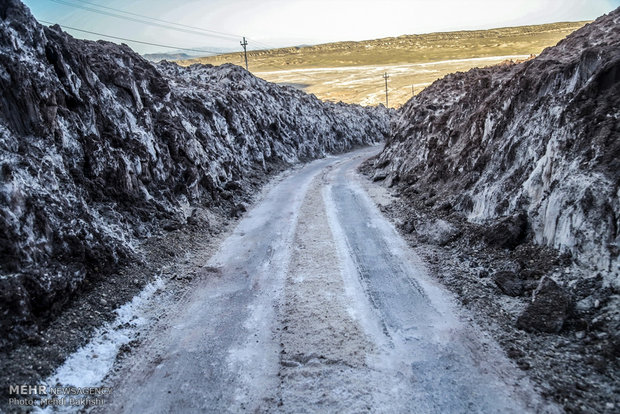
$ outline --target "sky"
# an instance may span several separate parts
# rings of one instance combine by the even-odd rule
[[[167,48],[124,41],[139,53],[168,52],[177,47],[198,48],[215,51],[242,50],[239,41],[243,35],[248,38],[248,49],[314,44],[350,40],[363,40],[410,34],[479,29],[570,21],[592,20],[620,6],[620,0],[542,0],[379,0],[23,0],[37,19],[98,33],[172,47]],[[91,39],[106,38],[97,35],[65,29],[75,37]],[[185,31],[173,30],[166,22],[182,24]],[[149,21],[160,26],[142,23],[147,18],[159,19]],[[190,29],[188,26],[210,31]],[[134,14],[123,14],[117,10]],[[116,16],[123,15],[125,19]]]

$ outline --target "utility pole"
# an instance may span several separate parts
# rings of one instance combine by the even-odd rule
[[[388,97],[388,80],[389,76],[386,71],[383,76],[383,77],[385,80],[385,86],[386,104],[386,109],[388,106],[388,102],[389,104]]]
[[[246,70],[248,70],[247,50],[246,48],[248,44],[248,43],[245,37],[243,37],[243,41],[241,42],[240,43],[244,50],[244,53]]]

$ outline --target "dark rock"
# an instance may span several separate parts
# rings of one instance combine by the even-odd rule
[[[387,176],[384,182],[386,186],[391,188],[392,187],[399,183],[400,179],[399,173],[393,172]]]
[[[409,220],[405,222],[402,227],[403,231],[409,234],[415,231],[415,225],[413,220]]]
[[[163,222],[162,223],[162,228],[167,231],[173,231],[178,230],[183,226],[180,222],[172,220],[167,220]]]
[[[448,211],[452,210],[453,207],[451,202],[447,201],[445,201],[438,206],[437,209],[443,211]]]
[[[539,280],[544,274],[544,272],[538,269],[524,268],[519,271],[519,274],[522,280]]]
[[[527,370],[531,369],[531,368],[530,364],[526,361],[522,359],[518,360],[517,359],[517,364],[521,370]]]
[[[459,237],[461,233],[456,226],[445,220],[437,219],[419,224],[416,229],[416,232],[421,241],[441,246],[443,246],[449,243]]]
[[[386,179],[388,175],[386,172],[382,171],[376,171],[372,178],[373,182],[381,181]]]
[[[560,286],[553,280],[545,276],[541,280],[533,294],[531,301],[521,315],[517,318],[517,327],[530,332],[535,332],[556,333],[560,332],[569,313],[572,303],[570,295]]]
[[[525,355],[522,349],[517,348],[513,347],[510,347],[507,351],[508,358],[509,357],[513,359],[516,359],[524,357]]]
[[[515,297],[520,296],[523,292],[524,289],[523,282],[518,276],[517,274],[511,271],[500,271],[493,274],[493,279],[495,283],[504,294]]]
[[[484,231],[484,241],[489,245],[493,247],[513,249],[520,244],[526,239],[528,226],[527,216],[524,212],[520,214],[501,219],[496,223],[492,225]]]

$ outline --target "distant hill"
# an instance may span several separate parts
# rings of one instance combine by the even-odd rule
[[[498,64],[507,60],[522,60],[541,53],[543,49],[556,44],[569,34],[585,25],[586,21],[468,31],[411,35],[355,42],[351,41],[308,46],[301,46],[248,52],[249,68],[254,74],[272,82],[295,86],[326,100],[373,105],[385,102],[383,72],[389,72],[389,106],[399,106],[436,80],[450,73]],[[217,56],[178,60],[179,64],[205,63],[217,65],[230,62],[244,67],[243,53],[230,53]]]
[[[312,68],[409,63],[422,63],[447,60],[501,56],[539,54],[544,48],[552,46],[572,32],[584,26],[588,21],[570,22],[469,31],[444,32],[416,35],[409,35],[362,41],[349,41],[323,44],[311,46],[300,46],[247,52],[252,69],[258,71],[272,69],[276,66],[302,68]],[[206,63],[215,64],[228,63],[241,64],[243,60],[243,52],[238,52],[206,57],[195,58],[178,62],[183,65],[195,63]]]

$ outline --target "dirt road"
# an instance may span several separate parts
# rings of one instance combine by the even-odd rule
[[[211,274],[196,287],[183,306],[167,310],[167,327],[156,331],[126,363],[111,404],[104,406],[104,412],[150,413],[185,412],[322,412],[513,413],[553,411],[552,407],[544,406],[522,374],[506,359],[490,338],[469,323],[444,289],[432,281],[425,268],[371,201],[355,171],[360,162],[379,151],[373,148],[312,162],[279,181],[246,216],[208,264]]]

